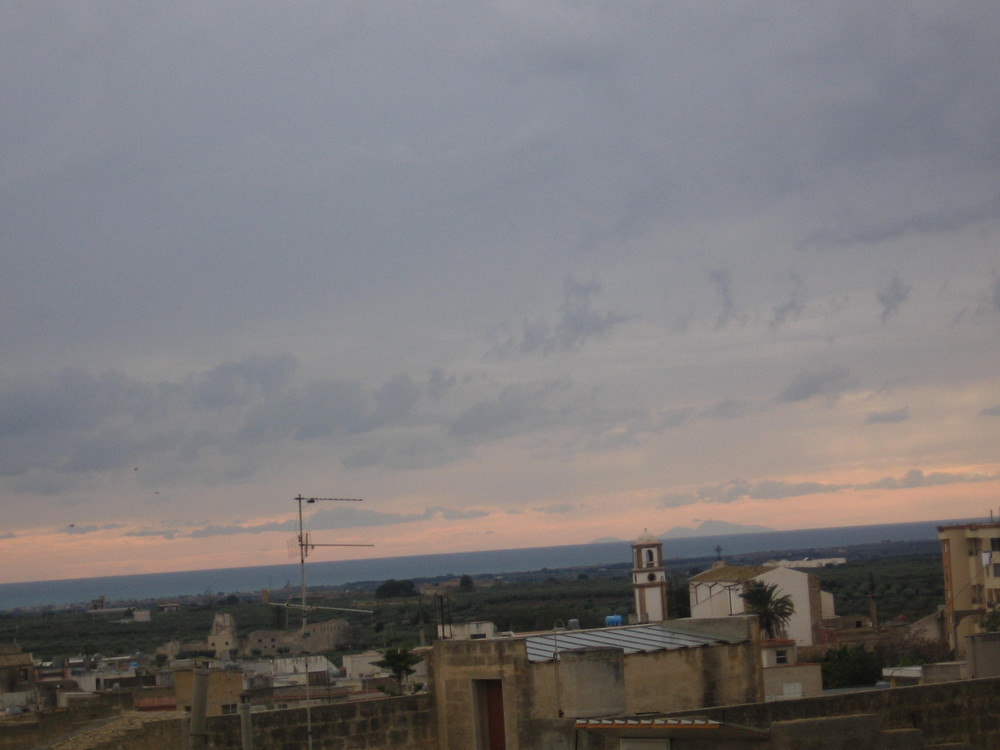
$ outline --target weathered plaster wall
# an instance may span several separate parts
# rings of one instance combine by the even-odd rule
[[[763,686],[759,654],[753,642],[627,655],[624,662],[625,674],[626,713],[642,713],[741,703],[763,699]]]
[[[875,714],[880,716],[884,729],[905,729],[916,728],[922,730],[928,744],[959,743],[966,742],[978,750],[993,750],[1000,747],[1000,677],[880,690],[874,690],[797,700],[732,706],[674,713],[674,715],[696,715],[751,727],[768,728],[773,722],[855,714]]]
[[[503,684],[503,698],[507,727],[507,750],[519,750],[518,730],[532,719],[532,709],[549,712],[555,709],[553,690],[539,691],[547,700],[536,705],[535,683],[528,672],[526,645],[522,639],[496,639],[468,641],[443,641],[436,644],[431,657],[431,674],[435,693],[438,698],[437,715],[440,728],[441,750],[468,750],[476,747],[476,698],[473,686],[474,680],[501,680]]]

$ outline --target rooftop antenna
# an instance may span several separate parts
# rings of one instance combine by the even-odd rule
[[[353,546],[375,546],[371,544],[353,544],[345,543],[317,544],[310,542],[308,535],[304,530],[302,504],[314,504],[318,502],[362,502],[362,499],[305,497],[300,493],[295,499],[298,504],[298,543],[300,562],[300,598],[302,637],[306,638],[307,613],[309,609],[306,602],[306,585],[305,562],[309,552],[317,546],[328,547]],[[306,714],[307,724],[307,742],[308,750],[313,750],[310,689],[309,680],[309,655],[306,651],[305,680]],[[312,609],[322,609],[357,612],[371,614],[371,610],[356,610],[341,608],[312,606]],[[295,607],[290,605],[286,602],[285,607]]]
[[[722,546],[717,545],[714,549],[717,554],[717,561],[721,561],[721,553],[723,550]]]
[[[322,498],[312,497],[306,498],[301,494],[294,498],[298,504],[298,532],[297,543],[300,561],[300,603],[298,607],[302,611],[301,626],[304,633],[306,627],[308,606],[306,598],[307,590],[306,582],[305,563],[310,551],[316,547],[370,547],[374,544],[334,543],[317,544],[310,541],[308,532],[304,532],[302,504],[313,504],[317,502],[360,502],[364,500],[349,498]],[[322,609],[359,612],[370,614],[370,610],[356,610],[341,608],[322,607]],[[312,609],[320,609],[321,607],[313,606]],[[296,605],[285,605],[292,607]]]

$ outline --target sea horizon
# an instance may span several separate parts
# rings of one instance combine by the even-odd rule
[[[299,587],[300,567],[298,562],[285,564],[36,581],[0,584],[0,612],[24,609],[74,607],[104,597],[107,602],[132,602],[209,594],[247,593]],[[307,563],[307,585],[314,587],[360,584],[389,579],[422,579],[466,575],[507,574],[542,570],[629,563],[631,541],[610,541],[583,544],[315,562]],[[971,522],[963,519],[901,523],[676,537],[662,537],[665,562],[717,555],[716,547],[722,547],[722,556],[849,546],[882,542],[898,542],[936,539],[936,526]]]

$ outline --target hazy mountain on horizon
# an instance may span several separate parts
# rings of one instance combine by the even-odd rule
[[[694,537],[700,537],[716,535],[728,535],[767,532],[776,530],[771,527],[760,525],[744,525],[715,520],[704,520],[696,528],[680,527],[675,527],[659,535],[658,538],[671,539]]]
[[[666,539],[692,538],[719,535],[729,535],[768,532],[775,531],[772,527],[757,525],[744,525],[709,519],[702,522],[696,528],[680,527],[675,527],[657,536],[657,538]],[[590,541],[591,544],[615,543],[628,541],[613,537],[602,537]]]

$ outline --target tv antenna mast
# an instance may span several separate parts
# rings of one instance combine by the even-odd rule
[[[307,614],[310,609],[324,609],[372,614],[371,610],[360,610],[330,607],[307,606],[306,594],[307,590],[306,584],[305,563],[310,551],[316,547],[369,546],[374,544],[360,544],[338,543],[317,544],[310,541],[308,533],[304,531],[303,518],[303,504],[314,504],[318,502],[362,502],[362,499],[344,498],[331,498],[305,497],[300,493],[295,499],[298,504],[298,528],[297,545],[299,550],[300,566],[300,605],[291,605],[286,602],[285,606],[293,608],[297,607],[301,609],[301,618],[302,638],[306,638]],[[311,711],[311,702],[309,678],[308,652],[306,652],[305,681],[306,716],[307,722],[307,744],[308,750],[312,750],[313,746]]]
[[[342,608],[311,606],[307,606],[307,592],[305,566],[306,560],[311,550],[317,547],[370,547],[374,544],[330,543],[314,543],[310,540],[308,532],[304,532],[303,515],[303,504],[314,504],[318,502],[363,502],[363,499],[343,498],[331,498],[305,497],[300,493],[295,499],[298,504],[298,532],[297,541],[300,563],[300,605],[294,605],[286,603],[286,607],[301,609],[301,630],[305,632],[307,621],[307,612],[311,609],[323,609],[371,614],[371,610],[361,610]]]

